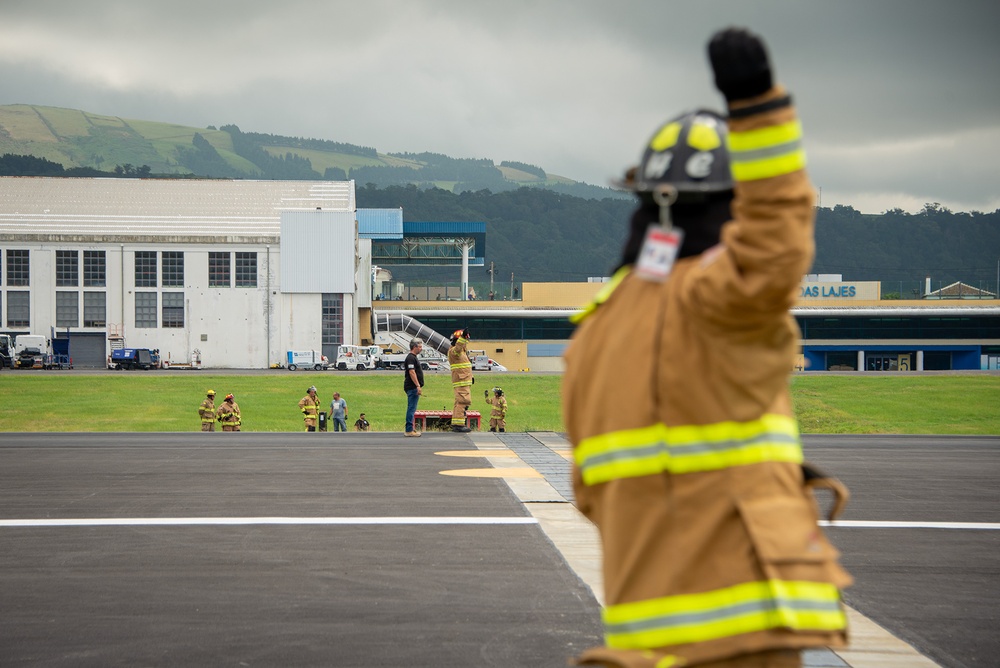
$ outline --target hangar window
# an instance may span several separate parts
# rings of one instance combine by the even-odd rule
[[[106,255],[105,251],[84,251],[83,264],[83,279],[85,287],[106,287]]]
[[[83,327],[106,327],[106,293],[102,292],[84,292],[83,309]]]
[[[231,283],[231,256],[229,252],[209,252],[209,287],[230,287]]]
[[[10,328],[25,328],[30,327],[30,292],[26,291],[7,291],[7,326]]]
[[[184,283],[184,252],[168,251],[161,252],[162,278],[162,287],[183,287]]]
[[[157,276],[156,251],[135,251],[135,287],[157,287]]]
[[[162,295],[162,327],[167,328],[184,328],[184,292],[164,292]]]
[[[6,277],[8,286],[28,286],[30,283],[29,279],[30,273],[29,254],[29,250],[22,250],[8,249],[6,253],[7,266],[6,267]]]
[[[79,327],[79,293],[74,291],[56,291],[56,327]]]
[[[237,252],[235,274],[236,287],[241,288],[257,288],[257,252]]]
[[[74,287],[79,285],[79,255],[78,251],[74,251],[56,250],[56,285],[60,287]]]
[[[343,294],[326,293],[322,295],[322,345],[340,345],[344,340]]]
[[[155,328],[157,325],[157,294],[154,292],[135,292],[135,328]]]

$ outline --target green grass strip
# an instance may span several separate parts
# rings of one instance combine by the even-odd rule
[[[0,374],[0,432],[42,431],[63,432],[168,432],[200,430],[197,409],[208,389],[216,390],[218,404],[227,393],[233,393],[242,410],[244,431],[260,432],[301,431],[304,423],[296,404],[310,385],[316,385],[325,407],[337,390],[348,402],[350,428],[360,412],[365,412],[375,431],[402,431],[406,404],[401,373],[286,372],[251,375],[213,375],[209,370],[174,373],[131,371],[103,374],[52,374],[38,370],[4,370]],[[793,399],[803,433],[900,434],[1000,434],[1000,377],[989,374],[841,376],[800,374],[792,378]],[[564,431],[561,410],[561,375],[480,374],[473,388],[473,408],[489,416],[482,392],[500,384],[508,400],[508,431]],[[449,373],[427,371],[425,393],[419,408],[431,410],[451,409],[453,404]]]

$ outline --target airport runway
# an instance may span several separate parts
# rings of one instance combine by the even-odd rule
[[[809,460],[839,477],[852,490],[852,499],[842,519],[848,524],[861,521],[880,523],[874,526],[831,528],[828,533],[843,554],[843,562],[857,580],[845,593],[847,602],[947,668],[991,667],[1000,665],[1000,521],[1000,438],[921,436],[844,436],[806,436],[804,453]]]
[[[559,435],[506,435],[516,467],[503,472],[508,480],[487,475],[508,446],[491,435],[427,434],[419,440],[383,433],[355,434],[7,434],[0,438],[0,664],[20,666],[246,665],[256,666],[564,666],[567,657],[600,641],[599,603],[535,519],[568,507],[567,468]],[[985,527],[1000,520],[1000,438],[807,436],[806,458],[844,479],[854,494],[843,525],[829,530],[858,583],[846,593],[849,603],[947,668],[997,665],[1000,652],[997,629],[1000,532]],[[552,483],[546,497],[514,496],[520,474]],[[862,667],[872,664],[827,654],[814,654],[809,665]],[[493,448],[478,457],[474,446]]]
[[[27,666],[562,666],[566,658],[600,641],[597,603],[500,479],[441,476],[440,470],[484,465],[482,460],[445,458],[434,452],[470,448],[467,437],[443,434],[408,440],[397,434],[198,434],[115,434],[3,435],[0,447],[0,512],[3,520],[27,519],[23,526],[0,525],[0,665]]]

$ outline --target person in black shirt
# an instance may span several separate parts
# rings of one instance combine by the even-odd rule
[[[423,373],[418,357],[423,347],[423,341],[419,338],[413,338],[410,345],[410,351],[404,361],[404,390],[407,395],[407,405],[405,429],[405,437],[420,437],[422,433],[415,429],[414,417],[424,384]]]

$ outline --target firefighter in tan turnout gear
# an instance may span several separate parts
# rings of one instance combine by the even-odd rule
[[[241,415],[239,406],[235,401],[233,394],[227,394],[223,402],[217,410],[217,419],[222,425],[223,432],[236,432],[241,431]]]
[[[307,394],[298,402],[298,406],[304,417],[305,430],[309,432],[315,432],[317,428],[318,415],[321,410],[316,387],[312,386],[307,389]]]
[[[619,269],[591,304],[575,317],[579,325],[567,350],[562,405],[574,456],[573,479],[576,503],[600,530],[603,552],[605,644],[576,657],[579,665],[643,667],[800,667],[802,648],[845,645],[846,621],[840,591],[851,579],[837,563],[838,554],[818,527],[818,509],[810,488],[824,485],[835,490],[839,508],[846,500],[846,488],[804,464],[788,388],[800,336],[791,312],[800,281],[813,259],[814,193],[806,174],[800,124],[787,91],[773,84],[764,42],[748,31],[731,29],[715,34],[708,47],[717,86],[729,104],[728,120],[708,111],[694,111],[669,121],[653,135],[639,163],[622,183],[639,197]],[[637,341],[654,352],[649,364],[624,367],[609,351],[633,348]]]
[[[491,408],[490,419],[490,432],[505,432],[506,423],[505,419],[507,412],[507,401],[501,387],[493,387],[492,392],[484,389],[484,397]]]
[[[471,388],[473,381],[472,365],[466,349],[470,339],[469,330],[465,328],[454,332],[451,337],[451,346],[448,352],[448,360],[451,370],[452,382],[454,394],[454,404],[451,423],[451,429],[455,432],[468,432],[472,430],[466,424],[466,412],[471,403]]]
[[[206,432],[213,432],[215,429],[215,413],[214,398],[216,394],[214,390],[208,389],[206,398],[202,402],[198,410],[201,422],[201,431]]]

